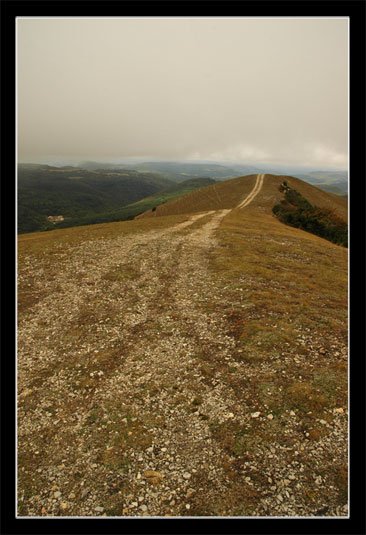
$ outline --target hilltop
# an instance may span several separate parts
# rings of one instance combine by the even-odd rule
[[[237,186],[231,180],[244,172],[256,173],[261,172],[253,167],[242,164],[233,164],[229,167],[214,163],[152,162],[142,162],[138,164],[116,164],[96,162],[81,162],[76,166],[66,165],[59,167],[43,164],[18,164],[18,232],[23,233],[130,219],[149,209],[153,209],[171,199],[177,198],[199,188],[222,181],[230,181],[229,190],[233,189],[234,196],[229,204],[225,199],[225,205],[231,205],[235,200],[235,194],[241,195],[240,181]],[[320,188],[342,194],[347,190],[347,173],[341,172],[316,172],[300,176]],[[218,191],[227,192],[227,188],[218,186]],[[188,207],[192,201],[196,204],[196,198],[188,199]],[[210,196],[209,189],[206,194]],[[215,206],[221,205],[219,201]]]
[[[211,185],[168,202],[134,220],[20,235],[18,246],[18,516],[197,517],[257,516],[304,517],[346,517],[348,513],[348,366],[347,249],[308,232],[281,223],[271,210],[284,196],[279,187],[285,181],[312,204],[336,211],[339,216],[347,217],[347,200],[324,192],[291,176],[252,175]]]
[[[236,207],[239,199],[244,198],[254,187],[258,174],[236,178],[205,187],[196,192],[191,193],[157,207],[155,211],[148,211],[138,217],[158,217],[164,215],[180,214],[198,212],[207,210],[232,209]],[[261,190],[253,201],[252,206],[271,214],[273,206],[280,202],[283,197],[279,187],[285,181],[294,189],[303,195],[309,202],[322,208],[327,208],[333,210],[343,219],[348,220],[348,204],[347,199],[331,193],[323,191],[297,178],[291,176],[266,174]]]

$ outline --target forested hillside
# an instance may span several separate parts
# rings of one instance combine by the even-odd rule
[[[117,171],[103,170],[93,171],[68,166],[60,168],[45,165],[21,164],[18,167],[18,233],[24,233],[54,228],[54,223],[49,221],[47,217],[62,216],[64,225],[78,224],[78,220],[91,220],[97,215],[135,202],[143,198],[165,189],[175,183],[155,173],[142,173],[131,170],[121,170]]]
[[[87,215],[76,219],[70,219],[63,221],[57,223],[57,228],[64,228],[68,227],[120,221],[130,220],[148,210],[156,210],[156,207],[170,200],[178,198],[196,190],[203,188],[208,185],[212,185],[216,182],[212,179],[206,178],[199,178],[195,179],[190,179],[178,184],[173,185],[166,189],[158,192],[151,196],[145,197],[134,203],[114,209]]]

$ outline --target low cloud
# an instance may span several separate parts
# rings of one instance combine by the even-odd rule
[[[187,159],[192,160],[223,161],[237,161],[254,163],[277,163],[282,164],[289,163],[303,165],[320,165],[326,167],[348,168],[348,154],[337,150],[329,146],[322,144],[307,143],[303,144],[289,144],[277,147],[275,151],[271,152],[262,147],[250,145],[241,145],[239,144],[225,147],[223,150],[194,152],[187,155]]]
[[[194,19],[178,18],[53,19],[19,18],[17,26],[18,155],[23,160],[48,154],[75,158],[87,154],[90,159],[120,159],[145,155],[151,158],[174,159],[229,160],[310,165],[347,166],[348,112],[348,19],[246,19],[206,18]]]
[[[348,167],[348,155],[345,153],[339,152],[332,148],[322,145],[318,145],[316,146],[312,146],[309,151],[309,159],[316,163],[326,163],[330,166],[341,167]]]
[[[238,145],[226,147],[222,150],[210,152],[195,152],[187,156],[189,160],[202,160],[235,161],[265,161],[271,158],[271,154],[262,149],[257,147],[246,145],[242,145],[238,144]]]

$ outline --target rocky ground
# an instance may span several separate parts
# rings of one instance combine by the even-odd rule
[[[172,227],[54,248],[51,263],[30,253],[22,256],[17,277],[24,304],[18,316],[18,516],[164,516],[347,516],[347,405],[343,403],[316,405],[307,411],[277,401],[282,390],[290,396],[294,383],[313,372],[314,362],[325,362],[335,370],[347,364],[347,343],[332,334],[325,340],[300,327],[292,346],[284,342],[281,356],[259,360],[255,365],[242,357],[243,348],[235,330],[232,295],[210,265],[210,252],[219,246],[214,232],[228,211],[223,210],[192,216]],[[292,393],[300,399],[309,395],[306,384]],[[243,279],[241,292],[255,284],[255,280]]]

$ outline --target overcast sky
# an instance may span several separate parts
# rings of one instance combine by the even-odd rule
[[[136,157],[168,159],[233,160],[251,163],[268,162],[329,166],[344,168],[348,166],[348,19],[184,18],[65,18],[17,19],[18,161],[35,161],[51,157],[102,160],[115,160]]]

